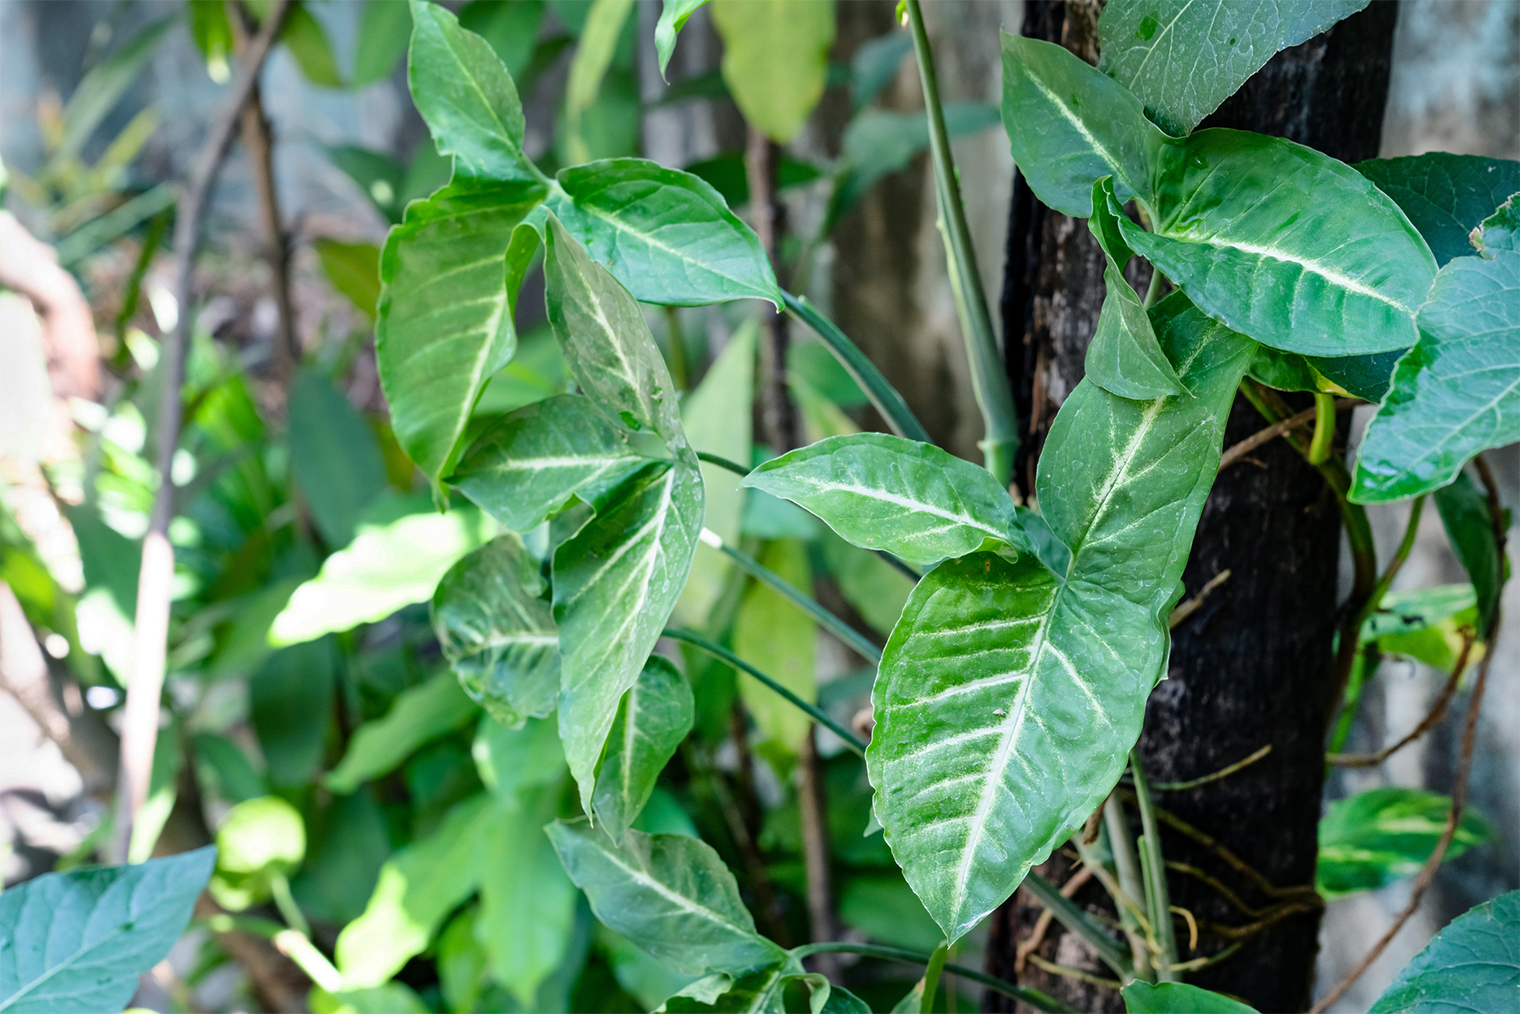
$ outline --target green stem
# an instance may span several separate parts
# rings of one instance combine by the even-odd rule
[[[1161,286],[1164,277],[1161,271],[1153,265],[1152,273],[1143,302],[1143,308],[1148,309],[1154,305],[1160,296]]]
[[[742,477],[748,476],[751,470],[737,463],[723,457],[698,450],[696,453],[699,460],[727,470]]]
[[[306,937],[310,938],[310,927],[292,896],[288,880],[282,874],[275,872],[270,879],[271,891],[275,905],[290,927]]]
[[[948,942],[942,942],[930,956],[923,979],[924,987],[920,1005],[920,1014],[933,1014],[934,1000],[938,991],[939,981],[948,953]]]
[[[1361,694],[1367,680],[1376,671],[1381,659],[1381,653],[1374,642],[1359,647],[1355,657],[1341,705],[1341,712],[1326,752],[1331,754],[1343,752],[1352,725],[1355,719]]]
[[[1158,981],[1176,981],[1171,966],[1178,962],[1177,947],[1170,909],[1169,893],[1165,877],[1165,864],[1152,799],[1137,748],[1130,752],[1130,764],[1138,808],[1140,812],[1143,832],[1140,851],[1141,869],[1145,884],[1145,893],[1153,934],[1160,951],[1155,962]]]
[[[927,443],[934,443],[927,431],[916,418],[901,395],[841,329],[826,317],[805,297],[795,296],[783,290],[781,294],[786,309],[817,334],[861,388],[884,419],[898,436]]]
[[[214,933],[240,932],[263,937],[274,943],[277,949],[291,959],[316,985],[329,992],[338,992],[342,987],[342,975],[325,955],[313,944],[308,936],[268,919],[219,913],[204,919],[204,925]]]
[[[1017,421],[1002,356],[990,316],[962,199],[938,87],[936,71],[919,0],[905,0],[929,123],[930,147],[935,171],[940,230],[945,242],[950,278],[970,363],[974,393],[984,419],[985,434],[981,443],[986,467],[1005,488],[1009,483],[1018,442]]]
[[[1332,394],[1317,391],[1314,395],[1315,401],[1315,426],[1307,457],[1310,464],[1318,466],[1327,461],[1331,454],[1336,422],[1335,400]]]
[[[704,528],[701,534],[701,541],[725,554],[742,569],[804,611],[857,653],[873,662],[880,663],[882,650],[853,628],[842,619],[825,608],[809,596],[796,589],[778,575],[747,554],[727,544],[720,536]]]
[[[1104,805],[1104,820],[1121,890],[1132,899],[1145,898],[1144,884],[1133,840],[1117,793],[1111,793]],[[1119,908],[1120,920],[1131,946],[1131,957],[1137,977],[1149,980],[1152,975],[1148,950],[1145,946],[1141,929],[1133,914],[1122,904]]]
[[[807,702],[773,678],[741,659],[727,648],[697,634],[678,628],[668,628],[663,629],[663,636],[689,643],[734,667],[748,673],[841,738],[847,747],[863,757],[867,745],[846,728],[835,721],[814,705]]]
[[[1038,990],[1019,986],[981,971],[952,963],[945,963],[944,971],[965,979],[979,983],[1005,996],[1025,1003],[1048,1014],[1074,1014],[1073,1010],[1060,1001]],[[879,945],[842,942],[821,942],[801,946],[790,952],[800,960],[815,953],[847,953],[926,966],[932,955],[903,948]]]
[[[678,307],[665,306],[665,313],[667,328],[667,339],[670,349],[669,363],[673,382],[680,391],[690,390],[690,373],[687,361],[684,334],[680,323]]]
[[[1088,943],[1125,983],[1135,978],[1133,965],[1120,948],[1117,942],[1092,921],[1083,910],[1070,900],[1061,895],[1056,886],[1035,872],[1029,871],[1023,883],[1068,931],[1075,933]]]

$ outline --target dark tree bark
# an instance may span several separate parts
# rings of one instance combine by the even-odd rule
[[[1185,792],[1162,794],[1160,805],[1220,841],[1279,888],[1312,883],[1323,773],[1323,738],[1330,707],[1331,639],[1335,625],[1339,513],[1320,475],[1280,440],[1220,474],[1206,505],[1183,581],[1190,595],[1224,569],[1232,575],[1175,634],[1169,674],[1150,699],[1140,749],[1152,781],[1177,781],[1207,775],[1271,744],[1267,758],[1231,776]],[[1011,379],[1028,433],[1017,475],[1029,490],[1041,441],[1059,404],[1076,384],[1101,303],[1101,255],[1083,223],[1045,209],[1019,179],[1011,211],[1003,310]],[[1350,163],[1377,155],[1387,91],[1396,11],[1392,3],[1378,2],[1323,35],[1278,55],[1201,126],[1245,129],[1290,138]],[[1248,939],[1234,956],[1189,978],[1190,982],[1238,995],[1263,1011],[1303,1010],[1309,1005],[1320,912],[1300,910]],[[1220,951],[1230,939],[1208,928],[1252,923],[1197,879],[1172,873],[1172,903],[1188,909],[1204,928],[1197,952],[1187,952],[1187,926],[1177,922],[1183,960]],[[1060,42],[1091,61],[1093,5],[1038,0],[1027,7],[1025,34]],[[1017,943],[1028,936],[1041,908],[1021,892],[994,916],[988,970],[1011,977]],[[1270,909],[1274,902],[1197,843],[1167,830],[1162,837],[1167,858],[1198,867],[1228,883],[1254,908]],[[1123,1010],[1122,1001],[1112,992],[1028,966],[1020,977],[1084,1010]],[[1109,974],[1081,942],[1065,936],[1056,925],[1036,953],[1049,961]],[[1224,438],[1226,446],[1262,428],[1266,422],[1238,397]],[[1060,881],[1069,863],[1058,853],[1043,871]],[[1076,898],[1095,904],[1102,893],[1086,887]],[[1002,998],[989,998],[987,1010],[1012,1010]]]

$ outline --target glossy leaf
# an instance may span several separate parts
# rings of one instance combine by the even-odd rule
[[[800,4],[785,0],[720,0],[711,10],[712,24],[723,41],[722,76],[746,121],[781,145],[793,140],[821,98],[827,82],[829,52],[835,40],[835,14],[832,0],[821,0]]]
[[[735,879],[713,848],[696,839],[675,835],[650,835],[629,829],[618,846],[606,834],[583,821],[558,821],[546,829],[569,876],[585,892],[598,919],[679,972],[697,976],[713,971],[736,973],[783,960],[786,953],[756,932],[751,915],[741,901]]]
[[[412,23],[409,5],[392,0],[368,0],[359,19],[358,37],[350,83],[353,87],[359,87],[387,78],[407,51],[412,30]]]
[[[1520,252],[1520,193],[1513,195],[1491,215],[1483,220],[1470,236],[1471,243],[1483,257],[1491,257],[1500,251]]]
[[[447,675],[439,675],[404,691],[398,696],[385,716],[362,724],[354,733],[342,760],[323,780],[323,785],[332,792],[343,794],[354,791],[364,782],[392,771],[420,746],[462,725],[477,713],[475,704],[462,692],[454,679]]]
[[[1118,223],[1131,249],[1155,263],[1202,311],[1271,347],[1311,355],[1338,356],[1372,353],[1408,347],[1417,339],[1414,316],[1428,294],[1436,267],[1428,247],[1398,208],[1362,175],[1329,157],[1282,139],[1241,131],[1212,128],[1168,146],[1156,173],[1151,233],[1121,216]]]
[[[1451,482],[1465,462],[1478,452],[1520,440],[1520,253],[1504,252],[1492,259],[1458,258],[1442,268],[1420,317],[1420,343],[1399,363],[1389,395],[1369,425],[1359,451],[1352,499],[1364,503],[1393,501],[1433,490]]]
[[[1511,194],[1520,190],[1520,162],[1478,156],[1431,152],[1416,156],[1367,160],[1354,167],[1369,178],[1402,209],[1430,246],[1438,264],[1444,265],[1453,258],[1475,254],[1468,235]]]
[[[1520,975],[1520,891],[1511,891],[1470,910],[1445,927],[1397,976],[1371,1009],[1371,1014],[1461,1014],[1478,1011],[1505,1011],[1514,1007]]]
[[[387,485],[385,463],[373,431],[345,396],[323,374],[303,369],[290,387],[288,406],[291,466],[317,530],[330,548],[342,548],[352,540],[362,512]]]
[[[586,396],[566,394],[553,397],[516,411],[479,437],[462,458],[449,482],[509,529],[526,533],[564,506],[573,494],[588,503],[597,503],[621,483],[651,461],[629,442],[627,427],[610,425],[602,411]]]
[[[559,690],[560,661],[557,631],[539,561],[525,551],[518,536],[508,533],[463,557],[441,580],[433,598],[432,621],[439,644],[466,694],[504,726],[519,726],[529,717],[546,717],[556,706]]]
[[[440,153],[455,156],[456,184],[461,176],[492,180],[532,181],[539,178],[522,152],[525,124],[516,87],[498,55],[483,38],[462,28],[454,14],[428,0],[410,0],[413,28],[408,60],[408,81],[415,102]]]
[[[867,757],[877,816],[909,884],[953,943],[1011,894],[1030,868],[1077,829],[1112,787],[1138,734],[1146,698],[1163,670],[1169,642],[1166,624],[1202,505],[1217,466],[1225,419],[1255,344],[1205,317],[1177,293],[1152,310],[1153,326],[1191,394],[1141,403],[1117,397],[1084,380],[1065,401],[1042,451],[1037,486],[1045,523],[1072,554],[1064,582],[1030,556],[1013,563],[984,552],[941,564],[918,583],[885,649],[873,696],[877,723]]]
[[[1093,213],[1088,225],[1105,254],[1104,282],[1106,291],[1097,325],[1085,358],[1085,375],[1101,388],[1120,397],[1143,400],[1185,393],[1176,372],[1162,351],[1142,302],[1122,273],[1132,254],[1119,231],[1118,218],[1124,214],[1114,195],[1111,178],[1105,177],[1093,185]]]
[[[1316,887],[1327,899],[1378,888],[1399,879],[1417,873],[1433,851],[1444,830],[1451,805],[1450,798],[1423,790],[1384,786],[1331,804],[1319,825],[1319,850],[1316,871]],[[1494,831],[1484,819],[1469,807],[1464,812],[1455,836],[1442,861],[1449,861],[1494,837]]]
[[[1102,58],[1098,66],[1143,101],[1148,116],[1175,137],[1188,134],[1277,52],[1310,39],[1342,19],[1366,7],[1370,0],[1253,0],[1247,3],[1196,4],[1188,0],[1113,0],[1103,8],[1098,27]]]
[[[437,830],[402,849],[383,865],[378,883],[362,916],[345,926],[336,941],[336,962],[347,989],[379,986],[400,970],[411,957],[422,952],[447,916],[475,890],[484,864],[483,845],[488,839],[494,813],[483,793],[455,806]]]
[[[1381,401],[1389,390],[1398,361],[1407,353],[1409,349],[1397,349],[1392,351],[1359,356],[1335,357],[1305,356],[1306,362],[1325,378],[1349,394],[1375,404]]]
[[[818,701],[815,665],[817,625],[807,614],[770,588],[753,581],[746,590],[733,625],[733,651],[809,703]],[[807,715],[748,674],[739,674],[739,689],[746,710],[759,728],[759,739],[773,744],[789,754],[797,754],[812,722]],[[812,575],[806,545],[796,540],[782,540],[770,543],[760,555],[760,562],[804,595],[812,596]]]
[[[42,1014],[54,1011],[114,1011],[124,1008],[137,990],[139,977],[166,956],[190,918],[194,902],[212,871],[216,851],[209,847],[136,865],[80,869],[65,873],[48,873],[6,889],[0,898],[0,977],[0,1010],[22,1014]]]
[[[517,342],[512,318],[519,282],[536,247],[536,233],[518,227],[545,195],[541,184],[488,184],[459,179],[430,199],[408,205],[403,224],[391,230],[381,260],[382,291],[378,307],[376,357],[395,432],[403,448],[435,483],[452,465],[474,405],[490,377],[510,359]]]
[[[1092,213],[1092,187],[1099,178],[1113,176],[1113,187],[1121,203],[1136,197],[1148,202],[1152,191],[1151,179],[1168,137],[1144,116],[1142,104],[1133,94],[1062,46],[1006,33],[1002,34],[1003,93],[1002,117],[1020,173],[1043,203],[1064,214],[1087,219]]]
[[[666,71],[674,49],[678,33],[693,13],[708,0],[663,0],[662,10],[657,22],[655,32],[656,49],[662,78],[666,78]]]
[[[1459,472],[1455,480],[1435,493],[1433,498],[1452,549],[1471,579],[1478,616],[1478,634],[1487,640],[1492,630],[1505,577],[1505,564],[1494,536],[1493,520],[1486,496],[1466,474]]]
[[[648,801],[661,771],[691,729],[694,717],[694,698],[685,678],[664,658],[652,655],[636,681],[623,698],[609,736],[607,754],[597,775],[593,806],[597,820],[614,842],[618,842]]]
[[[846,541],[862,548],[888,551],[910,564],[925,566],[974,551],[988,538],[1008,546],[1024,548],[1028,543],[1017,523],[1011,498],[985,470],[934,446],[880,433],[865,433],[827,439],[761,464],[742,484],[794,502],[818,516]]]
[[[730,212],[721,195],[700,177],[641,158],[605,159],[562,170],[548,204],[566,229],[640,301],[671,305],[701,305],[741,298],[766,299],[779,307],[780,295],[770,263],[754,232]]]
[[[1194,985],[1178,982],[1150,983],[1137,979],[1125,986],[1122,991],[1127,1014],[1256,1014],[1256,1009],[1231,998]]]

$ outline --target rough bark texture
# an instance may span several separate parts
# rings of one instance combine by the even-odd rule
[[[1312,883],[1323,772],[1322,739],[1328,708],[1326,692],[1335,609],[1339,516],[1322,479],[1279,440],[1221,474],[1206,506],[1183,581],[1191,594],[1223,569],[1233,575],[1175,635],[1169,673],[1150,700],[1141,750],[1153,781],[1185,780],[1211,773],[1271,743],[1268,758],[1224,780],[1160,798],[1161,805],[1220,840],[1279,887]],[[1018,180],[1012,205],[1002,309],[1008,342],[1010,376],[1029,435],[1016,473],[1028,490],[1042,439],[1056,410],[1082,375],[1082,363],[1101,305],[1101,255],[1083,223],[1045,209]],[[1349,162],[1376,156],[1388,83],[1396,8],[1381,1],[1314,40],[1280,54],[1201,126],[1225,126],[1284,136]],[[1241,996],[1263,1011],[1303,1010],[1309,1003],[1320,915],[1314,913],[1288,917],[1250,939],[1237,954],[1189,980]],[[1028,5],[1024,33],[1062,43],[1091,61],[1094,5],[1038,0]],[[994,917],[988,970],[1010,977],[1017,943],[1028,935],[1040,908],[1021,892]],[[1061,997],[1079,1010],[1123,1010],[1117,994],[1028,966],[1019,979]],[[1172,874],[1172,900],[1206,923],[1242,926],[1250,921],[1193,878]],[[1264,909],[1273,900],[1252,892],[1208,851],[1169,831],[1163,835],[1166,857],[1200,867],[1242,892],[1247,903]],[[1108,975],[1088,949],[1053,926],[1037,953],[1046,960]],[[1243,399],[1236,399],[1225,438],[1226,447],[1266,424]],[[1217,952],[1226,941],[1205,931],[1197,952],[1187,952],[1187,926],[1178,920],[1183,960]],[[1047,876],[1063,879],[1066,861],[1058,855],[1046,867]],[[1012,1010],[1002,998],[989,997],[988,1010]]]

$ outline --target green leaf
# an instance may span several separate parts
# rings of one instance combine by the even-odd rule
[[[336,943],[336,962],[348,990],[381,985],[404,966],[408,959],[423,951],[446,917],[476,889],[485,860],[484,849],[495,814],[483,793],[454,806],[437,830],[396,853],[381,869],[379,881],[362,916],[342,929]]]
[[[379,249],[370,243],[342,243],[328,239],[320,239],[314,244],[324,271],[334,287],[372,320],[375,316],[381,289],[379,273]],[[393,0],[381,0],[387,7],[401,7]]]
[[[538,0],[472,0],[459,11],[460,26],[485,39],[499,56],[514,81],[531,93],[533,85],[528,73],[534,61],[536,43],[544,11],[544,4]]]
[[[270,642],[279,645],[294,644],[384,618],[409,604],[429,601],[440,579],[459,558],[498,534],[495,522],[472,506],[453,507],[447,514],[409,513],[385,525],[360,524],[358,536],[347,547],[327,557],[317,577],[300,585],[271,627]]]
[[[487,985],[487,960],[484,950],[475,937],[475,927],[479,910],[478,906],[468,906],[452,919],[439,936],[437,944],[437,966],[440,990],[447,1011],[474,1011],[483,988]]]
[[[112,112],[154,54],[159,43],[179,22],[178,15],[170,15],[149,24],[130,38],[86,74],[75,88],[63,110],[61,137],[50,158],[58,160],[76,157],[106,116]]]
[[[1106,292],[1096,329],[1085,358],[1085,374],[1102,390],[1137,401],[1185,393],[1176,372],[1161,350],[1143,303],[1122,274],[1132,254],[1121,234],[1117,219],[1124,214],[1114,195],[1111,176],[1095,182],[1092,195],[1093,213],[1088,226],[1105,253],[1104,281]]]
[[[889,634],[898,619],[915,582],[876,554],[850,546],[840,540],[829,539],[823,542],[824,555],[841,593],[869,625],[884,636]]]
[[[1157,167],[1151,233],[1120,216],[1119,224],[1128,245],[1176,282],[1198,307],[1230,327],[1275,348],[1312,355],[1341,356],[1406,348],[1417,340],[1414,316],[1430,290],[1436,267],[1428,247],[1395,204],[1355,170],[1313,150],[1285,140],[1242,131],[1211,128],[1169,145]]]
[[[1520,891],[1511,891],[1465,913],[1442,930],[1395,978],[1392,984],[1373,1005],[1370,1014],[1460,1014],[1514,1009],[1516,983],[1520,978]]]
[[[359,21],[358,38],[350,84],[356,88],[387,78],[407,51],[412,29],[411,15],[408,4],[392,0],[367,0]]]
[[[1255,0],[1247,3],[1195,4],[1187,0],[1115,0],[1104,7],[1098,26],[1102,57],[1098,66],[1143,101],[1147,114],[1171,135],[1185,136],[1279,51],[1315,37],[1336,22],[1366,7],[1370,0]]]
[[[805,612],[770,588],[756,582],[747,588],[734,621],[733,646],[734,652],[811,704],[817,701],[815,662],[817,625]],[[810,717],[748,674],[739,674],[739,688],[746,710],[759,728],[762,741],[780,748],[787,754],[796,755],[811,725]],[[812,596],[812,575],[805,544],[788,538],[770,543],[760,555],[760,562],[804,595]]]
[[[361,790],[345,796],[334,796],[326,806],[316,807],[309,823],[310,835],[306,859],[298,877],[290,884],[293,897],[312,918],[340,926],[361,916],[378,880],[380,869],[393,851],[385,813],[369,792]]]
[[[1092,214],[1092,187],[1100,177],[1113,176],[1113,187],[1121,203],[1136,197],[1148,200],[1152,191],[1151,179],[1168,137],[1145,118],[1141,103],[1132,93],[1061,46],[1010,34],[1002,33],[1003,90],[1002,117],[1018,169],[1042,203],[1069,216],[1085,218]]]
[[[313,84],[328,88],[339,88],[344,85],[327,36],[320,22],[313,17],[304,4],[298,2],[291,4],[281,28],[279,40],[288,50],[306,79]]]
[[[1505,576],[1505,562],[1495,540],[1493,522],[1487,498],[1465,473],[1459,472],[1455,481],[1435,492],[1434,500],[1452,549],[1471,579],[1478,616],[1478,633],[1485,641],[1491,638]]]
[[[1256,1009],[1245,1004],[1201,987],[1179,982],[1148,983],[1137,979],[1125,986],[1122,991],[1128,1014],[1256,1014]]]
[[[741,483],[796,503],[818,516],[846,541],[862,548],[888,551],[911,564],[925,566],[974,551],[988,539],[1023,550],[1029,545],[1018,524],[1010,497],[985,470],[933,446],[885,434],[863,433],[827,439],[763,463]]]
[[[355,791],[361,784],[395,769],[420,746],[459,727],[476,714],[476,705],[461,690],[455,680],[447,675],[439,675],[400,693],[384,717],[363,723],[354,733],[340,764],[324,777],[322,784],[333,793],[344,794]]]
[[[609,749],[597,775],[593,805],[596,817],[613,841],[619,843],[625,830],[633,823],[651,796],[659,774],[691,729],[694,718],[694,699],[689,685],[673,665],[660,656],[651,656],[633,685],[624,696],[609,736]]]
[[[528,532],[564,506],[572,494],[593,505],[650,461],[628,439],[628,430],[619,423],[615,428],[590,398],[566,393],[517,410],[478,438],[462,458],[449,482],[512,531]]]
[[[192,36],[206,61],[208,70],[214,81],[224,82],[230,78],[229,56],[233,53],[234,43],[225,3],[214,0],[188,0]]]
[[[203,786],[202,790],[229,802],[236,803],[268,793],[268,785],[249,760],[243,749],[227,737],[211,733],[198,733],[192,739],[198,783]]]
[[[1465,642],[1480,628],[1477,598],[1472,585],[1465,583],[1386,592],[1378,609],[1365,623],[1361,635],[1362,642],[1375,641],[1384,654],[1401,655],[1417,659],[1442,671],[1450,672],[1457,662]]]
[[[136,865],[81,869],[65,873],[48,873],[7,889],[0,896],[0,995],[0,1011],[29,1014],[57,1011],[115,1011],[127,1006],[137,989],[139,977],[164,958],[188,922],[195,901],[211,873],[216,855],[215,848],[209,847]]]
[[[1483,220],[1470,236],[1472,244],[1486,259],[1501,251],[1520,252],[1520,193],[1513,195],[1491,215]]]
[[[528,717],[545,717],[555,709],[559,690],[560,661],[557,631],[539,561],[526,552],[516,534],[503,535],[465,556],[441,579],[433,598],[432,621],[440,646],[467,695],[504,726],[520,726]]]
[[[886,647],[872,698],[877,724],[866,755],[878,818],[905,877],[952,943],[1010,895],[1028,871],[1078,828],[1115,783],[1139,731],[1147,695],[1162,674],[1169,643],[1167,622],[1200,512],[1217,465],[1225,417],[1255,344],[1209,319],[1176,293],[1151,311],[1159,340],[1191,394],[1141,403],[1116,397],[1084,380],[1064,402],[1041,455],[1037,486],[1045,523],[1072,554],[1064,582],[1031,557],[1013,563],[983,552],[941,564],[918,583]]]
[[[596,100],[607,72],[612,63],[619,39],[633,5],[633,0],[593,0],[581,31],[565,85],[564,107],[566,138],[573,163],[583,163],[591,160],[591,152],[581,134],[581,116]]]
[[[1307,356],[1303,358],[1314,370],[1349,394],[1375,404],[1381,401],[1389,389],[1398,362],[1409,350],[1398,349],[1393,351],[1360,356],[1338,357]]]
[[[1520,162],[1478,156],[1430,152],[1423,155],[1367,160],[1354,167],[1370,179],[1401,208],[1428,243],[1439,265],[1474,252],[1468,235],[1511,194],[1520,190]]]
[[[656,47],[662,79],[667,79],[666,71],[674,49],[678,33],[693,13],[708,0],[663,0],[662,10],[656,25],[655,34]]]
[[[853,876],[843,882],[839,891],[839,916],[842,921],[865,934],[869,940],[931,953],[943,940],[943,934],[913,892],[899,876],[894,874]]]
[[[1390,392],[1368,427],[1360,448],[1351,499],[1363,503],[1388,502],[1428,492],[1450,483],[1473,454],[1520,440],[1520,277],[1520,253],[1503,252],[1491,260],[1461,257],[1442,267],[1420,316],[1420,343],[1399,363]]]
[[[410,0],[413,29],[409,50],[408,79],[415,102],[440,153],[455,156],[456,183],[461,176],[485,180],[532,182],[540,178],[522,151],[525,123],[517,90],[502,61],[484,39],[460,27],[457,17],[437,4],[423,0]]]
[[[303,368],[290,389],[288,407],[291,467],[318,532],[329,547],[341,548],[352,541],[362,512],[387,485],[385,465],[375,434],[345,396],[335,389],[325,374]]]
[[[891,81],[897,74],[903,58],[913,49],[912,35],[909,31],[890,30],[885,33],[859,46],[851,59],[850,91],[853,108],[857,115],[851,122],[858,120],[859,114]]]
[[[791,987],[802,986],[809,990],[808,1009],[814,1014],[869,1014],[870,1008],[860,999],[842,987],[833,985],[822,974],[802,972],[794,958],[738,976],[719,974],[696,981],[668,1000],[657,1010],[665,1012],[717,1012],[721,1014],[784,1014],[787,990]]]
[[[615,845],[606,834],[585,821],[551,823],[546,830],[570,878],[586,893],[594,913],[601,921],[679,972],[696,976],[712,971],[736,973],[785,959],[785,952],[755,931],[753,919],[741,900],[735,879],[713,848],[696,839],[675,835],[649,835],[633,830],[625,832],[621,845]]]
[[[380,985],[358,989],[346,989],[332,994],[318,987],[311,990],[308,1001],[314,1014],[429,1014],[429,1008],[413,989],[400,982],[387,982]]]
[[[517,343],[513,319],[518,286],[538,243],[536,232],[518,228],[546,193],[540,184],[486,184],[459,179],[430,199],[408,206],[403,224],[392,229],[382,255],[376,343],[377,361],[397,438],[411,457],[435,483],[452,465],[474,405],[490,377],[510,359]]]
[[[711,20],[724,44],[721,72],[744,119],[780,145],[793,140],[821,98],[827,84],[829,52],[835,40],[835,14],[832,0],[822,0],[801,4],[785,0],[721,0],[712,7]]]
[[[311,780],[323,758],[332,711],[336,682],[334,649],[329,639],[314,639],[272,653],[248,681],[249,716],[266,763],[268,777],[273,786],[298,786]]]
[[[1316,887],[1327,899],[1378,888],[1400,878],[1416,874],[1433,851],[1444,830],[1451,806],[1450,798],[1419,789],[1384,786],[1331,804],[1319,825],[1319,850],[1316,871]],[[1494,839],[1495,833],[1489,823],[1469,807],[1465,811],[1443,861],[1450,861],[1475,846]]]
[[[766,299],[779,307],[780,295],[770,263],[755,234],[729,210],[721,195],[700,177],[638,158],[615,158],[572,167],[558,173],[559,188],[547,202],[564,227],[640,301],[671,305],[700,305],[742,298]]]
[[[263,796],[239,803],[230,810],[217,831],[218,860],[215,873],[207,889],[223,908],[240,911],[269,898],[271,882],[277,877],[288,878],[299,868],[306,855],[306,829],[299,811],[278,796]]]
[[[928,120],[924,111],[909,113],[871,108],[858,114],[846,126],[843,138],[842,175],[831,198],[828,213],[830,222],[838,221],[884,176],[907,167],[914,156],[929,146]],[[943,109],[947,136],[952,139],[976,133],[1000,123],[1000,115],[997,107],[981,103],[947,103]],[[897,37],[911,49],[911,41],[906,32]]]
[[[476,939],[484,946],[493,978],[510,991],[527,1010],[532,1008],[541,983],[559,966],[570,945],[578,893],[561,866],[542,827],[557,816],[561,786],[552,783],[526,795],[520,807],[497,804],[491,829],[486,832],[485,847],[490,858],[482,870],[480,885],[481,906],[475,928]]]
[[[517,800],[527,789],[559,781],[566,767],[555,716],[544,719],[529,719],[521,728],[508,728],[488,717],[481,721],[471,750],[482,781],[495,796],[509,802]]]

